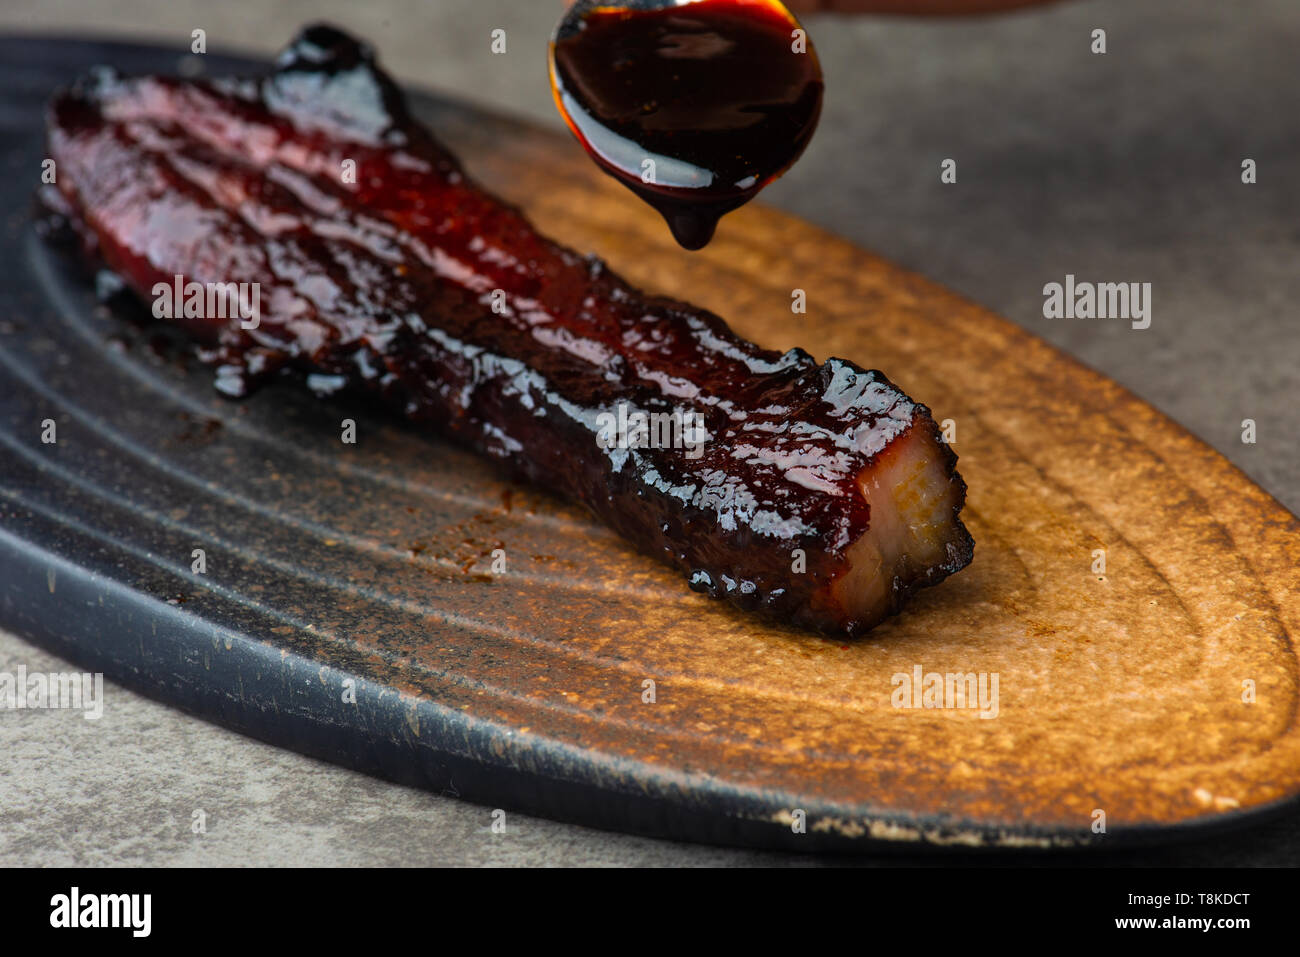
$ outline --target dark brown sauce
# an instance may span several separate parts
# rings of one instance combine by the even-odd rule
[[[582,28],[559,34],[552,45],[552,86],[561,114],[596,162],[663,214],[676,240],[688,250],[707,245],[721,216],[742,205],[792,165],[810,141],[820,113],[823,91],[821,67],[809,40],[803,52],[795,52],[797,24],[781,5],[762,0],[702,0],[688,5],[647,12],[598,7],[581,20]]]

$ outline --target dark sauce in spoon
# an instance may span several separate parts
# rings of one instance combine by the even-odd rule
[[[810,140],[820,114],[823,86],[820,63],[806,36],[798,53],[797,24],[781,5],[763,0],[701,0],[681,6],[649,11],[597,7],[566,33],[563,27],[551,45],[551,77],[557,104],[572,130],[600,166],[661,212],[678,243],[689,250],[707,245],[721,216],[745,203],[792,165]]]

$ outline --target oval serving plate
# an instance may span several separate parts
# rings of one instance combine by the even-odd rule
[[[762,207],[741,209],[703,254],[678,251],[655,216],[598,174],[567,138],[438,99],[416,98],[416,111],[489,189],[524,207],[543,231],[580,250],[594,250],[636,284],[716,310],[742,334],[774,349],[797,345],[879,369],[958,428],[955,445],[970,492],[964,516],[978,544],[974,563],[863,640],[849,644],[763,623],[691,593],[680,579],[565,503],[503,480],[486,464],[363,404],[316,400],[294,383],[275,384],[243,404],[223,401],[181,349],[97,302],[84,268],[36,235],[29,205],[42,154],[41,105],[52,88],[99,62],[130,72],[174,71],[177,53],[141,46],[24,38],[0,40],[5,124],[4,316],[0,339],[0,624],[152,696],[284,747],[474,801],[607,828],[681,838],[814,850],[871,846],[1058,847],[1163,840],[1247,822],[1290,803],[1300,789],[1297,661],[1290,639],[1300,615],[1298,521],[1215,452],[1122,389],[1003,320],[810,226]],[[253,71],[250,62],[207,56],[210,71]],[[357,445],[339,442],[341,419],[357,420]],[[58,444],[41,444],[40,422],[56,419]],[[792,317],[793,288],[817,307]],[[205,549],[206,575],[191,573],[193,549]],[[505,549],[507,572],[491,574],[495,548]]]

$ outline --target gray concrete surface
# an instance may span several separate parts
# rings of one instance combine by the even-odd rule
[[[803,161],[764,198],[935,278],[1045,337],[1124,384],[1215,446],[1294,511],[1300,510],[1298,259],[1300,252],[1300,92],[1294,51],[1300,46],[1300,5],[1291,0],[1225,4],[1217,0],[1083,0],[1034,12],[955,22],[819,17],[807,22],[829,76],[823,125]],[[390,785],[251,741],[110,686],[105,716],[97,726],[69,712],[0,712],[0,861],[11,864],[803,864],[812,860],[650,841],[518,817],[495,836],[484,808]],[[558,127],[544,78],[544,42],[560,3],[526,0],[216,3],[193,0],[5,0],[0,30],[106,34],[183,44],[201,26],[214,46],[271,53],[303,20],[329,18],[370,38],[403,79]],[[1123,322],[1044,320],[1042,286],[1069,273],[1092,280],[1153,283],[1152,328],[1136,332]],[[1245,834],[1116,860],[1120,863],[1295,864],[1300,861],[1300,813]],[[0,634],[0,670],[63,670],[65,665],[11,636]],[[507,29],[508,54],[489,53],[489,30]],[[1258,422],[1258,444],[1242,444],[1239,423],[1248,416]],[[939,164],[956,158],[958,183],[940,184]],[[1090,53],[1090,32],[1106,29],[1108,53]],[[1257,161],[1258,183],[1240,183],[1242,159]],[[196,809],[207,812],[207,833],[190,832]]]

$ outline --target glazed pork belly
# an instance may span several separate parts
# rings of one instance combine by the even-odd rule
[[[710,312],[638,291],[593,257],[579,255],[541,236],[519,211],[473,184],[453,157],[409,114],[403,97],[363,44],[331,27],[306,27],[263,78],[202,80],[120,76],[101,69],[55,97],[48,111],[49,152],[57,164],[57,192],[48,199],[71,220],[92,253],[144,301],[157,303],[185,285],[257,284],[257,316],[232,308],[164,310],[197,340],[222,392],[242,396],[282,369],[381,397],[401,412],[499,463],[511,473],[585,506],[634,545],[681,570],[694,590],[823,633],[859,635],[898,610],[916,588],[937,583],[971,561],[973,544],[959,517],[966,489],[928,409],[908,398],[882,375],[838,358],[819,363],[803,350],[772,352],[740,338]]]

